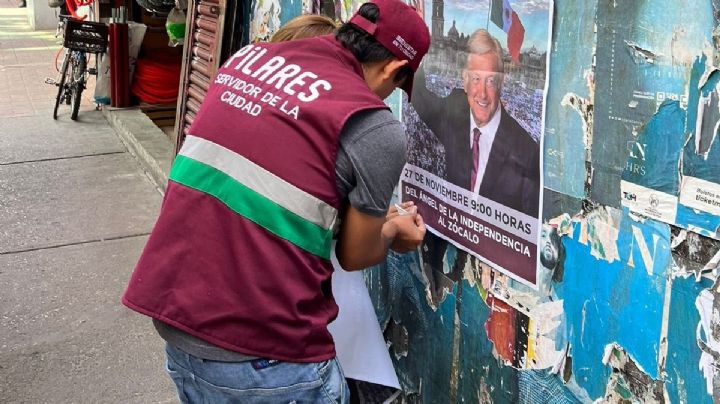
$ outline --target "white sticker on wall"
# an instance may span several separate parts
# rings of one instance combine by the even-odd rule
[[[682,182],[680,196],[680,203],[691,208],[710,213],[714,215],[720,216],[720,185],[716,183],[694,177],[684,176]]]
[[[621,181],[621,190],[622,194],[621,199],[623,206],[627,207],[633,212],[667,223],[674,224],[677,211],[678,197],[656,190],[625,181]]]

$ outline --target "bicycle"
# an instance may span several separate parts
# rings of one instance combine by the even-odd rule
[[[71,106],[71,120],[77,120],[82,93],[86,86],[88,75],[97,75],[97,60],[98,54],[104,53],[108,43],[108,27],[103,23],[83,21],[74,19],[70,16],[61,15],[58,30],[63,33],[63,46],[65,50],[61,68],[57,79],[47,78],[45,82],[58,86],[58,91],[53,112],[53,119],[57,119],[59,106],[63,103]],[[87,68],[88,57],[90,53],[95,54],[95,68]]]

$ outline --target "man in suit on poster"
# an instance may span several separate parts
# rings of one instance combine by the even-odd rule
[[[484,29],[479,29],[469,37],[467,45],[468,56],[462,74],[464,89],[453,89],[447,97],[440,97],[427,89],[423,68],[418,69],[414,83],[412,105],[420,117],[444,146],[446,166],[445,175],[446,180],[505,206],[534,217],[538,217],[540,182],[540,151],[538,143],[507,112],[500,101],[504,72],[501,44]],[[443,272],[443,259],[448,243],[429,232],[424,240],[423,253],[424,267],[435,303],[443,299],[438,295],[445,281],[436,278]],[[461,278],[467,255],[464,251],[460,251],[450,269],[449,280],[456,282]]]
[[[500,102],[504,72],[501,47],[498,41],[485,30],[481,29],[474,32],[468,40],[468,56],[462,75],[465,90],[455,89],[444,99],[426,89],[423,70],[419,69],[415,83],[412,104],[420,117],[445,147],[446,157],[446,180],[510,208],[534,217],[538,217],[540,173],[540,152],[538,143],[507,112]]]

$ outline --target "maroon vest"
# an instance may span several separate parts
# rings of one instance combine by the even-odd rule
[[[160,215],[121,301],[130,308],[160,320],[219,347],[245,354],[287,361],[314,362],[330,359],[336,354],[327,326],[338,314],[330,287],[332,266],[322,246],[320,253],[283,235],[285,230],[300,236],[290,215],[266,214],[275,210],[275,204],[256,198],[256,193],[242,181],[248,173],[228,159],[233,153],[319,200],[339,211],[341,202],[336,188],[335,165],[340,132],[350,116],[361,110],[387,108],[364,81],[361,67],[354,57],[330,36],[275,44],[249,45],[236,53],[221,67],[189,132],[190,136],[174,163]],[[212,145],[197,154],[189,145],[191,141],[203,147]],[[234,168],[241,179],[225,175]]]

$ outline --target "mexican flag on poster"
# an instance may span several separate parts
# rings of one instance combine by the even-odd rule
[[[507,35],[507,48],[514,62],[519,62],[519,56],[521,47],[524,39],[525,31],[517,13],[513,10],[508,0],[491,0],[491,21],[504,31]]]

